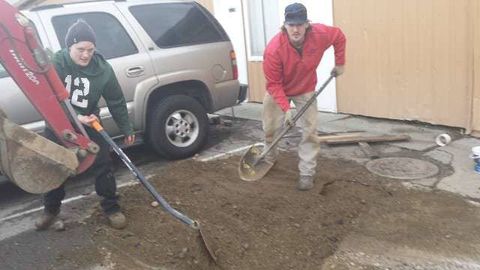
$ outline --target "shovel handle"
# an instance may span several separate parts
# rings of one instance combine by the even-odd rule
[[[171,206],[156,190],[153,186],[144,176],[117,144],[113,140],[107,133],[97,120],[91,122],[91,126],[96,130],[113,149],[130,171],[150,193],[163,208],[169,213],[176,218],[192,228],[196,230],[200,230],[200,225],[198,221],[193,220],[184,214],[180,212]]]
[[[287,125],[281,132],[272,142],[262,153],[253,163],[254,166],[268,154],[271,150],[283,137],[295,124],[298,120],[310,106],[322,92],[330,82],[335,76],[332,74],[314,94],[306,103],[297,113],[294,117],[292,121],[292,124]]]
[[[97,132],[101,132],[103,129],[104,131],[104,129],[99,122],[99,121],[96,120],[91,123],[92,128],[96,130]]]

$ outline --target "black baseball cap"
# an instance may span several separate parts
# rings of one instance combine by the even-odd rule
[[[288,24],[302,24],[308,21],[307,16],[307,12],[306,8],[303,4],[299,3],[295,3],[288,5],[285,9],[285,14],[284,12],[285,18],[285,23]]]

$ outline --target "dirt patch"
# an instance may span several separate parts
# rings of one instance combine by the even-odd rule
[[[127,229],[118,231],[109,228],[99,210],[87,223],[92,239],[104,258],[104,265],[114,269],[320,269],[329,257],[329,269],[349,269],[336,267],[330,256],[335,253],[344,239],[354,234],[362,235],[362,239],[377,239],[411,247],[449,253],[441,247],[479,240],[467,233],[478,231],[478,218],[471,217],[479,211],[456,196],[407,190],[397,182],[371,174],[364,167],[352,162],[341,160],[319,159],[315,188],[306,192],[297,191],[295,187],[298,176],[297,167],[297,157],[293,154],[282,154],[276,165],[265,178],[255,182],[242,182],[237,175],[238,157],[205,163],[188,160],[176,162],[149,173],[151,182],[173,207],[201,223],[208,241],[218,258],[218,265],[211,264],[200,245],[196,232],[175,219],[158,207],[151,207],[152,198],[141,185],[121,189],[121,203],[129,222]],[[461,252],[475,247],[471,245],[457,246],[454,252]],[[460,220],[467,215],[468,225]],[[460,226],[463,232],[456,232]]]

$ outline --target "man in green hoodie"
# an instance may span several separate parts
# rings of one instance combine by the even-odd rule
[[[108,62],[100,54],[95,51],[95,34],[92,28],[83,20],[79,20],[68,29],[65,40],[66,48],[56,53],[53,58],[53,63],[58,74],[70,94],[70,102],[78,114],[78,118],[85,128],[90,138],[101,147],[91,171],[94,171],[96,193],[102,197],[101,206],[107,217],[111,226],[117,229],[123,229],[127,224],[126,219],[121,211],[116,193],[116,181],[112,172],[112,162],[110,157],[109,146],[99,133],[90,127],[92,122],[99,119],[99,110],[98,103],[102,96],[106,102],[109,110],[119,128],[125,136],[124,143],[131,146],[135,140],[132,127],[129,121],[125,98],[112,68]],[[56,189],[44,194],[44,212],[35,225],[38,230],[45,230],[54,222],[60,211],[61,202],[65,196],[64,184]],[[53,141],[57,141],[51,130],[47,127],[45,132],[47,137]]]

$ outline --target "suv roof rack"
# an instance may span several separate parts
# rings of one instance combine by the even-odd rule
[[[126,0],[78,0],[80,1],[68,2],[67,2],[59,4],[51,4],[41,5],[34,7],[29,10],[34,11],[36,11],[49,9],[60,8],[65,6],[68,5],[78,4],[96,2],[106,2],[110,1],[117,2],[126,2]]]
[[[36,11],[48,9],[59,8],[65,6],[62,4],[46,4],[48,5],[43,5],[37,6],[33,8],[29,9],[32,11]]]

